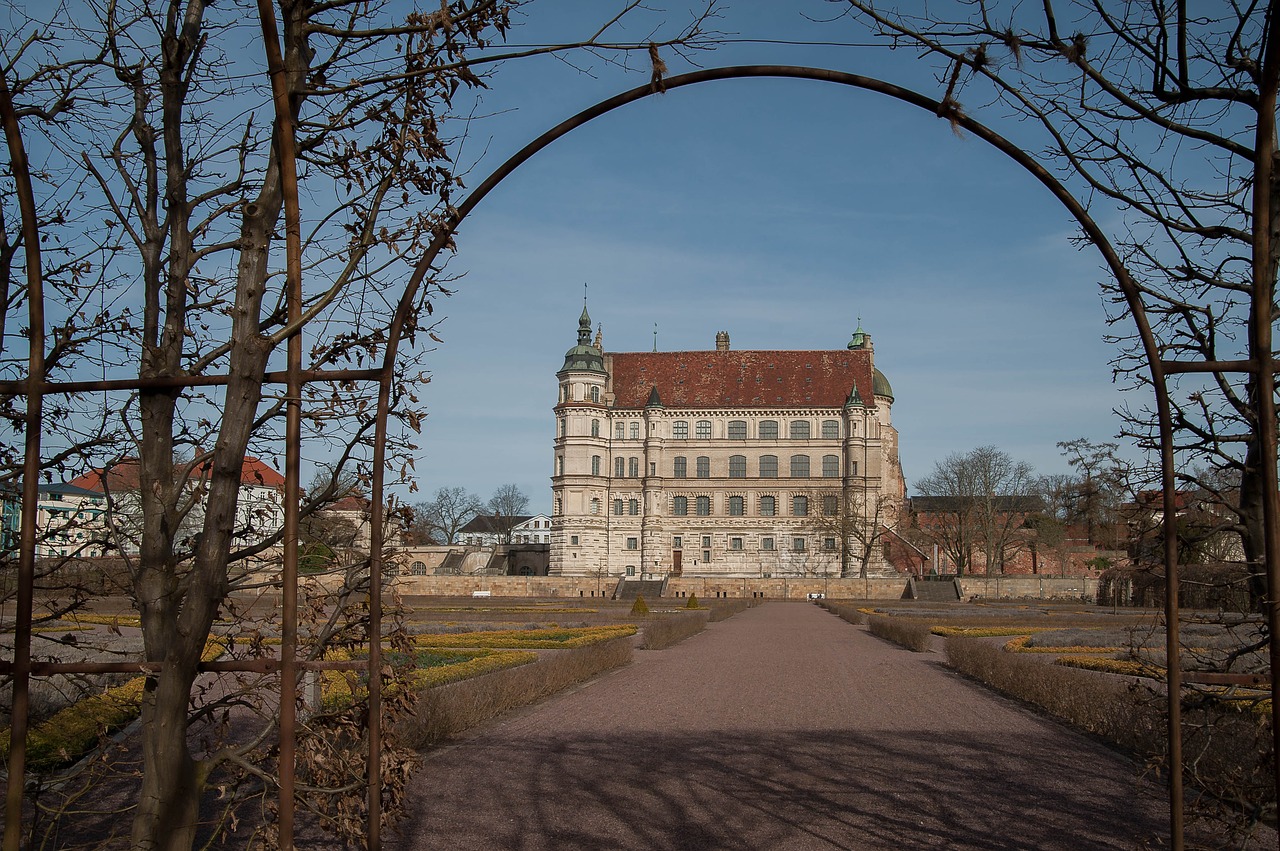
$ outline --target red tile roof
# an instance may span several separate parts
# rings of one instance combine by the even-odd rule
[[[138,490],[140,480],[139,463],[137,459],[130,458],[122,460],[106,470],[99,468],[73,479],[69,484],[101,493],[108,487],[113,491]],[[244,485],[283,488],[285,481],[284,476],[261,460],[251,456],[245,456],[240,482]]]
[[[855,381],[864,405],[874,407],[873,380],[869,350],[803,351],[759,351],[741,350],[606,354],[606,369],[610,371],[616,408],[644,408],[655,385],[666,408],[786,408],[804,407],[843,408]]]

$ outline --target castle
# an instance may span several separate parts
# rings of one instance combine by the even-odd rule
[[[905,494],[896,431],[891,424],[892,388],[876,366],[871,338],[859,327],[844,349],[803,351],[733,351],[726,331],[717,333],[714,351],[605,353],[600,335],[591,341],[591,319],[584,305],[576,341],[558,370],[550,573],[571,576],[830,576],[892,573],[878,534],[895,525]]]

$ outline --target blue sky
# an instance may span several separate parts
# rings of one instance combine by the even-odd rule
[[[649,350],[656,322],[660,350],[711,349],[716,330],[728,330],[736,349],[842,348],[861,318],[897,398],[893,413],[909,487],[946,454],[992,443],[1045,473],[1066,471],[1055,442],[1078,437],[1112,440],[1122,396],[1112,381],[1097,253],[1071,245],[1074,223],[1048,193],[1000,155],[972,138],[957,138],[943,120],[881,97],[829,84],[791,80],[738,80],[692,86],[625,107],[567,136],[517,171],[464,222],[449,272],[463,275],[452,297],[437,305],[442,344],[426,358],[434,378],[423,396],[429,410],[417,463],[418,501],[442,486],[462,485],[486,498],[498,485],[514,481],[530,495],[533,510],[549,509],[555,372],[575,338],[584,282],[589,284],[589,309],[611,351]],[[528,59],[496,70],[461,151],[473,185],[531,138],[585,106],[648,80],[648,61],[637,55],[630,71],[587,60]],[[752,63],[804,64],[876,75],[936,94],[936,82],[907,52],[872,48],[735,43],[695,57],[704,67]],[[848,21],[811,22],[803,14],[829,18],[835,7],[823,2],[771,4],[732,3],[717,26],[735,37],[868,42]],[[580,38],[601,18],[599,3],[544,2],[531,5],[527,23],[510,33],[515,44]],[[666,55],[671,75],[691,68],[677,57]],[[656,18],[652,16],[626,35],[641,39]],[[987,119],[1008,136],[1022,128]]]

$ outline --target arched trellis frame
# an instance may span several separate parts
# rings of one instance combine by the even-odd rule
[[[301,671],[334,665],[296,660],[297,588],[301,386],[312,381],[378,381],[370,525],[371,539],[368,661],[340,664],[380,671],[381,610],[388,422],[398,348],[421,289],[460,223],[500,182],[544,148],[575,129],[611,111],[660,92],[711,81],[752,78],[791,78],[833,83],[877,93],[925,109],[998,149],[1037,180],[1067,209],[1099,252],[1122,292],[1142,346],[1155,396],[1159,432],[1165,533],[1170,838],[1173,849],[1183,848],[1180,699],[1184,677],[1179,667],[1178,582],[1176,563],[1174,451],[1167,378],[1181,372],[1233,371],[1254,373],[1258,388],[1258,426],[1264,449],[1266,539],[1271,668],[1280,664],[1277,626],[1280,612],[1280,499],[1276,479],[1276,423],[1269,281],[1254,279],[1248,361],[1184,363],[1163,361],[1138,288],[1109,239],[1078,200],[1034,158],[990,128],[919,93],[874,78],[818,68],[758,65],[708,69],[665,79],[660,86],[641,86],[596,104],[544,133],[505,162],[456,207],[415,267],[390,323],[382,365],[377,369],[313,372],[302,370],[300,328],[301,279],[297,179],[293,161],[293,121],[283,81],[285,70],[270,0],[259,0],[280,133],[277,137],[285,185],[288,306],[294,334],[290,337],[286,372],[266,374],[264,381],[287,386],[285,544],[281,657],[276,660],[202,665],[203,671],[267,670],[281,673],[279,827],[282,847],[293,848],[293,756],[297,678]],[[156,663],[120,665],[31,664],[30,643],[42,397],[51,394],[105,389],[168,390],[225,384],[226,377],[207,376],[161,381],[67,382],[54,384],[44,380],[40,268],[33,199],[16,119],[5,82],[0,79],[0,109],[22,209],[31,316],[29,378],[24,382],[6,382],[2,389],[28,399],[15,648],[12,662],[0,662],[0,672],[12,674],[14,685],[12,740],[7,781],[5,849],[18,849],[27,726],[27,688],[30,676],[56,673],[155,670]],[[1274,114],[1260,113],[1254,208],[1260,222],[1271,205],[1269,172],[1274,145]],[[381,777],[380,676],[370,676],[368,778]],[[370,848],[381,846],[381,788],[373,781],[368,790]],[[1255,241],[1255,258],[1268,256],[1270,235],[1264,228]],[[1273,731],[1280,728],[1280,700],[1272,680]],[[1274,74],[1261,102],[1275,107]],[[1268,44],[1269,60],[1280,42],[1274,34]],[[1255,277],[1265,267],[1255,261]]]

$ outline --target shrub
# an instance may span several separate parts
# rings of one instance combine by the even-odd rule
[[[676,611],[672,614],[646,619],[643,631],[643,649],[655,650],[667,648],[702,631],[708,623],[710,612],[706,610],[690,611]]]
[[[632,658],[632,642],[626,638],[617,638],[612,641],[556,652],[529,664],[430,689],[420,694],[415,713],[400,722],[396,732],[408,747],[421,748],[441,742],[489,721],[510,710],[536,702],[606,671],[628,664]]]
[[[640,616],[649,614],[649,609],[643,597],[638,594],[631,609],[631,614]]]
[[[865,616],[860,608],[852,604],[823,600],[818,603],[825,609],[851,624],[858,625],[865,623]]]
[[[722,621],[753,606],[758,605],[760,601],[747,598],[726,598],[716,600],[710,608],[710,622],[717,622]]]
[[[931,647],[931,629],[929,624],[900,618],[880,616],[870,616],[867,622],[872,633],[880,637],[898,644],[914,652],[927,652]]]
[[[690,594],[686,603],[685,608],[690,609],[699,609],[699,603],[696,594]]]
[[[421,634],[414,637],[417,646],[424,647],[551,649],[578,647],[635,634],[638,629],[633,624],[607,626],[564,628],[545,628],[521,630],[476,631],[457,634]]]

